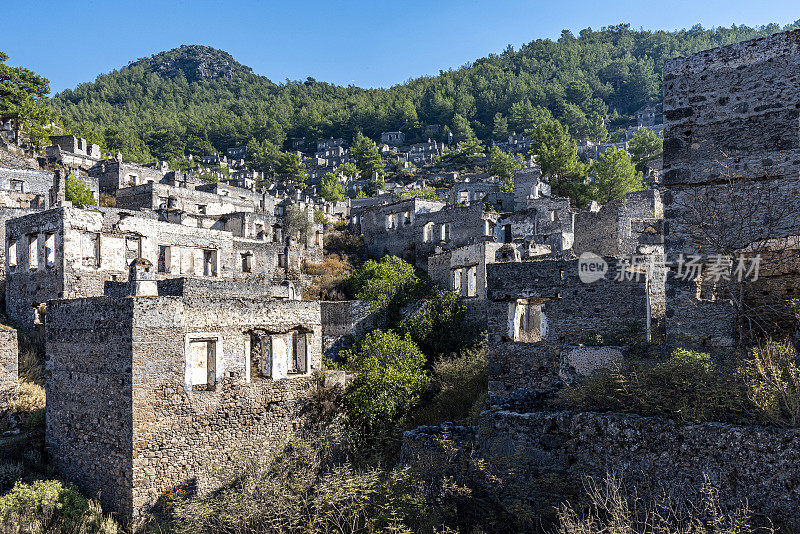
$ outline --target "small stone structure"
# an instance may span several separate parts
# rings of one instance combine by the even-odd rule
[[[48,307],[46,326],[47,413],[46,418],[46,443],[50,461],[61,476],[77,485],[87,495],[99,497],[104,507],[129,520],[154,504],[164,492],[179,485],[202,494],[220,486],[220,470],[229,469],[237,462],[257,460],[302,428],[308,411],[314,371],[321,366],[322,335],[319,302],[184,294],[180,296],[98,297],[52,301]]]
[[[656,318],[663,314],[664,289],[662,265],[654,263],[650,278],[643,272],[635,274],[624,261],[609,257],[597,258],[607,266],[605,276],[589,283],[581,281],[581,261],[577,259],[546,259],[531,261],[494,263],[487,266],[489,393],[500,400],[521,388],[536,391],[544,391],[558,387],[576,371],[597,369],[598,358],[610,364],[617,360],[617,356],[594,354],[598,348],[576,350],[575,345],[580,345],[595,337],[618,333],[621,329],[637,326],[643,334],[655,327]]]
[[[322,327],[323,349],[324,354],[328,356],[334,356],[341,350],[348,347],[355,339],[363,338],[365,334],[377,325],[377,311],[370,302],[354,300],[352,301],[320,301]]]

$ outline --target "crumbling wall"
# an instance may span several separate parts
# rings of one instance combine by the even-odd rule
[[[663,171],[665,226],[665,244],[668,260],[674,262],[679,254],[711,255],[749,246],[752,242],[800,234],[800,223],[796,200],[800,191],[800,112],[800,31],[791,31],[723,47],[668,61],[664,68],[664,116],[667,123],[664,135]],[[669,280],[667,338],[670,343],[707,344],[717,338],[726,342],[736,337],[735,321],[730,321],[730,300],[721,294],[702,299],[703,292],[692,292]],[[693,328],[716,316],[721,319],[710,327],[721,333],[710,336]],[[697,231],[702,220],[712,228],[711,236]],[[726,220],[731,230],[713,230],[716,226],[723,227]]]
[[[559,386],[564,378],[560,373],[562,347],[585,343],[588,339],[597,335],[616,334],[622,329],[636,324],[645,333],[648,302],[644,275],[617,280],[613,279],[625,264],[613,258],[604,258],[608,268],[605,276],[591,283],[580,281],[578,260],[545,260],[489,264],[487,280],[489,301],[487,314],[489,377],[489,390],[492,395],[508,396],[521,387],[536,391],[546,390]],[[526,336],[520,333],[520,307],[525,314],[535,314],[536,331]]]
[[[47,397],[46,422],[46,443],[49,462],[60,476],[78,486],[84,494],[92,496],[101,495],[104,507],[125,514],[130,514],[132,501],[131,472],[133,443],[132,428],[132,335],[133,299],[96,298],[53,302],[49,307],[45,329],[46,339],[45,389]]]
[[[367,332],[375,327],[378,319],[376,311],[372,304],[366,301],[320,301],[324,355],[332,356],[348,346],[352,340],[362,338]]]
[[[259,239],[233,236],[230,232],[159,221],[157,214],[106,208],[85,210],[74,208],[59,208],[11,220],[7,224],[8,237],[15,239],[18,263],[8,277],[6,291],[7,312],[13,320],[28,326],[34,323],[33,306],[57,298],[77,298],[103,295],[106,281],[125,281],[129,263],[140,256],[156,265],[160,278],[184,276],[218,279],[270,280],[277,285],[288,280],[296,282],[298,292],[309,282],[300,271],[304,262],[316,262],[321,260],[321,247],[266,241],[266,236]],[[32,269],[27,248],[30,239],[35,239],[38,247],[36,266]],[[49,234],[53,234],[52,248],[47,245]]]
[[[623,488],[644,501],[659,501],[665,492],[678,502],[697,503],[703,500],[702,488],[707,483],[717,489],[722,509],[734,510],[746,504],[753,514],[770,519],[777,524],[796,524],[800,519],[796,503],[800,497],[798,454],[800,431],[763,427],[747,427],[716,423],[692,424],[632,415],[564,412],[519,413],[508,411],[489,411],[482,413],[477,427],[421,427],[403,434],[402,460],[414,470],[426,471],[429,466],[445,467],[447,472],[430,474],[441,477],[461,475],[458,470],[465,461],[482,465],[504,482],[493,489],[499,499],[509,505],[522,503],[534,509],[545,493],[563,503],[569,495],[558,495],[559,490],[582,490],[588,476],[600,481],[609,473],[623,480]],[[542,487],[530,481],[538,478],[559,482],[559,487]]]
[[[17,333],[15,329],[0,324],[0,409],[4,408],[15,393],[16,393],[18,381],[18,350]]]

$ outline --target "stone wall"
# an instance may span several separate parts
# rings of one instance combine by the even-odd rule
[[[665,224],[665,245],[668,261],[674,261],[679,254],[712,254],[750,247],[756,243],[800,234],[800,218],[796,200],[800,191],[800,112],[800,31],[790,31],[666,61],[663,73],[665,122],[663,168]],[[736,318],[730,314],[731,300],[713,290],[693,292],[684,285],[669,281],[667,339],[670,344],[686,343],[707,346],[720,340],[727,344],[736,337]],[[797,273],[773,273],[777,276],[793,276],[795,292],[799,287]],[[704,221],[711,231],[698,233],[699,221]],[[693,282],[698,287],[704,284],[700,279]],[[704,333],[706,324],[712,333]]]
[[[0,409],[6,406],[10,399],[15,393],[17,389],[18,379],[18,346],[17,333],[15,329],[0,324]]]
[[[132,496],[132,396],[133,378],[131,374],[133,299],[94,298],[50,303],[46,325],[45,389],[47,398],[46,421],[46,443],[49,461],[59,475],[77,485],[87,495],[102,495],[103,504],[121,513],[129,513]]]
[[[537,487],[534,480],[548,474],[568,486],[581,489],[586,476],[602,480],[610,472],[623,479],[623,487],[644,500],[656,501],[666,493],[691,502],[701,502],[701,488],[706,481],[718,489],[721,505],[730,511],[747,503],[751,512],[778,523],[800,523],[800,514],[796,505],[800,497],[800,429],[785,430],[768,427],[747,427],[716,423],[691,424],[634,415],[563,412],[519,413],[507,411],[483,412],[478,427],[424,427],[404,434],[402,458],[415,469],[433,465],[455,466],[453,458],[467,454],[489,466],[510,465],[510,470],[502,479],[506,487],[516,479],[522,491],[513,495],[498,495],[511,501],[527,500],[533,506],[542,493],[551,493],[555,488]],[[442,447],[442,437],[449,439],[449,446]]]
[[[655,190],[645,190],[629,193],[622,199],[617,199],[602,206],[595,210],[585,210],[575,213],[575,237],[573,250],[576,255],[589,251],[602,256],[620,257],[663,250],[663,230],[661,221],[663,217],[663,208],[659,191]]]
[[[353,339],[362,338],[365,334],[376,326],[377,317],[376,311],[368,301],[320,301],[323,344],[323,351],[325,355],[334,356],[341,350],[348,347]]]
[[[200,495],[219,487],[223,476],[240,463],[259,460],[305,425],[310,406],[314,371],[321,367],[321,327],[319,302],[240,298],[174,297],[96,298],[53,301],[47,317],[48,391],[47,442],[51,462],[62,475],[90,496],[98,496],[106,508],[130,519],[155,504],[163,492],[180,485]],[[307,364],[304,372],[282,379],[262,378],[254,369],[252,335],[287,332],[298,328],[307,333]],[[190,360],[193,340],[213,340],[214,363],[210,370],[211,386],[193,386]],[[80,320],[72,321],[72,314],[80,315]]]

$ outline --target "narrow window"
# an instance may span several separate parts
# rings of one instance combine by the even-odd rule
[[[270,336],[257,333],[250,333],[250,375],[251,381],[257,379],[270,378],[272,375],[272,355],[271,350],[272,346]]]
[[[29,269],[38,269],[38,234],[30,234],[28,237],[28,251]]]
[[[55,235],[52,231],[45,234],[45,253],[46,267],[50,268],[55,265]]]
[[[545,338],[547,331],[547,323],[545,315],[543,311],[543,303],[539,302],[531,302],[526,299],[521,299],[509,304],[512,317],[512,337],[514,341],[530,343],[538,342]]]
[[[462,289],[462,274],[461,269],[453,269],[453,290],[457,292],[460,296]]]
[[[15,272],[17,265],[18,260],[17,251],[17,240],[14,238],[8,238],[7,256],[8,260],[9,272]]]
[[[241,269],[243,273],[252,273],[252,253],[241,253]]]
[[[476,296],[477,274],[477,266],[472,266],[467,269],[467,291],[466,296],[471,297]]]
[[[507,224],[503,226],[504,236],[504,243],[511,243],[512,241],[512,229],[510,224]]]
[[[217,276],[217,272],[216,255],[214,250],[203,250],[203,270],[204,276]]]
[[[171,266],[171,246],[159,245],[158,268],[158,273],[169,273]]]
[[[292,342],[292,357],[290,373],[297,374],[302,374],[306,373],[307,353],[307,349],[308,341],[306,332],[293,331],[291,334]]]
[[[216,340],[191,340],[189,343],[189,360],[188,364],[189,370],[189,379],[193,389],[213,389],[216,381]]]

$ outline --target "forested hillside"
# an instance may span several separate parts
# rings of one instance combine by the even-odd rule
[[[144,59],[54,96],[50,105],[68,120],[82,125],[72,128],[109,148],[121,148],[128,159],[175,158],[185,153],[210,152],[254,140],[263,146],[283,146],[287,139],[306,136],[309,140],[332,136],[352,138],[358,130],[375,139],[385,130],[403,130],[410,140],[423,139],[425,124],[438,124],[453,129],[456,136],[469,125],[479,138],[503,137],[507,131],[523,131],[548,112],[568,126],[574,137],[602,138],[608,129],[625,125],[634,111],[646,103],[659,104],[661,89],[661,68],[668,58],[777,32],[784,28],[773,24],[764,27],[696,28],[672,32],[633,30],[626,24],[595,31],[586,28],[577,36],[565,30],[557,41],[541,39],[482,58],[459,68],[384,89],[363,89],[353,86],[343,87],[313,80],[275,83],[238,63],[228,53],[201,46],[185,46]]]

